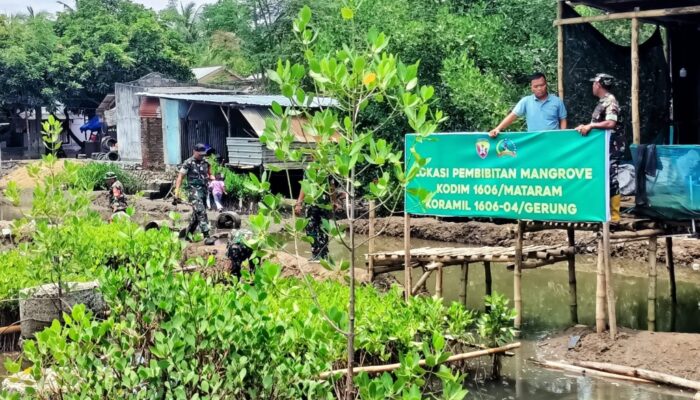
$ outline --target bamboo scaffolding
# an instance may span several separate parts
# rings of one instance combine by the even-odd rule
[[[603,240],[600,236],[597,241],[598,243],[597,250],[598,254],[597,261],[597,274],[596,297],[596,332],[600,334],[605,330],[605,304],[606,298],[604,257]]]
[[[500,347],[459,354],[448,357],[445,361],[445,363],[455,362],[495,354],[502,353],[521,347],[521,342],[518,342]],[[383,365],[357,367],[353,368],[353,373],[356,374],[363,372],[372,373],[379,373],[392,371],[401,367],[400,363]],[[324,372],[319,375],[319,379],[327,379],[333,376],[345,374],[348,372],[347,369],[338,369],[335,370]],[[418,364],[420,366],[425,366],[427,361],[419,359]]]
[[[666,266],[668,270],[669,275],[670,291],[670,297],[673,305],[677,304],[676,282],[675,277],[675,269],[673,257],[673,241],[672,237],[665,237],[666,250]]]
[[[368,244],[368,253],[372,255],[375,251],[375,224],[376,220],[375,209],[375,201],[370,199],[369,204],[369,220],[368,233],[369,237]],[[373,257],[369,256],[367,264],[367,268],[370,282],[374,280],[374,262]]]
[[[700,13],[700,6],[690,6],[686,7],[681,7],[662,9],[648,10],[628,12],[614,13],[596,16],[582,17],[559,19],[553,22],[555,26],[597,22],[625,19],[638,18],[644,18],[667,17],[685,15],[696,14]]]
[[[422,285],[426,282],[430,275],[431,275],[433,271],[432,269],[430,270],[426,270],[421,276],[412,289],[411,292],[412,295],[416,295],[420,289]]]
[[[522,258],[523,244],[523,225],[522,221],[518,221],[517,225],[517,229],[515,253],[515,265],[513,277],[514,281],[514,307],[516,312],[516,316],[514,322],[514,327],[516,330],[520,330],[522,323],[522,310],[523,312],[521,288],[523,256]]]
[[[569,284],[569,293],[570,313],[571,319],[573,324],[578,324],[577,301],[577,294],[575,266],[575,254],[567,254],[567,261]],[[575,249],[575,232],[573,228],[567,228],[567,239],[569,247]]]
[[[608,363],[581,361],[574,362],[575,365],[586,368],[633,377],[654,382],[700,391],[700,382],[690,380],[672,375],[654,371],[629,367]]]
[[[616,338],[617,333],[616,310],[616,300],[614,290],[614,286],[612,282],[613,277],[611,269],[610,248],[610,223],[606,221],[603,225],[603,244],[604,250],[603,254],[605,270],[605,283],[608,311],[608,319],[610,335],[613,340]]]
[[[443,296],[443,264],[439,262],[436,271],[435,293],[436,297],[441,299]]]
[[[461,267],[460,284],[460,292],[459,296],[461,304],[466,307],[467,301],[468,284],[469,264],[467,263],[462,263]]]
[[[631,104],[631,108],[633,135],[633,144],[641,144],[641,129],[640,120],[639,97],[639,19],[635,17],[631,19]],[[634,11],[639,11],[638,6]]]
[[[648,312],[647,319],[649,331],[655,331],[656,314],[657,282],[657,238],[653,236],[649,238],[648,245],[648,260],[649,264],[648,277]]]
[[[410,237],[410,215],[406,212],[404,212],[404,287],[407,289],[412,287],[412,269],[411,260]],[[405,291],[406,301],[411,297],[411,292],[407,290]]]

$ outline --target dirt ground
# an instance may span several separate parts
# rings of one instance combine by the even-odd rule
[[[282,265],[281,277],[301,277],[306,275],[310,275],[317,280],[326,280],[330,279],[341,280],[346,276],[346,272],[335,272],[326,270],[318,263],[309,261],[303,258],[299,258],[286,252],[279,251],[271,261]],[[210,268],[205,269],[200,271],[206,276],[221,276],[229,272],[230,268],[230,262],[226,255],[226,238],[220,238],[214,246],[205,246],[201,242],[192,244],[185,249],[182,262],[186,265],[188,260],[201,256],[205,260],[210,256],[214,256],[214,265]],[[356,268],[355,273],[355,277],[359,283],[369,283],[369,277],[365,269]]]
[[[700,381],[700,335],[695,334],[660,332],[636,331],[622,328],[618,335],[617,340],[613,341],[607,332],[599,335],[589,327],[576,326],[554,336],[538,342],[537,357],[549,361],[590,361],[610,363],[665,373],[691,380]],[[571,350],[567,350],[569,337],[575,335],[582,336],[576,347]]]
[[[411,218],[411,237],[429,240],[462,243],[470,245],[489,246],[513,246],[515,242],[515,224],[498,224],[483,222],[447,222],[432,218]],[[673,247],[675,265],[691,267],[693,263],[700,263],[700,239],[674,238]],[[645,241],[638,241],[612,245],[611,253],[613,257],[642,260],[647,258],[647,247]],[[548,245],[565,244],[567,240],[566,230],[549,230],[537,232],[527,232],[524,236],[525,244],[537,244]],[[402,217],[377,218],[375,230],[387,236],[403,237],[404,222]],[[595,253],[595,234],[591,232],[579,231],[576,234],[576,243],[579,253]],[[660,262],[665,262],[665,241],[659,240],[657,256]],[[356,223],[356,232],[363,233],[368,233],[368,220],[361,220]]]

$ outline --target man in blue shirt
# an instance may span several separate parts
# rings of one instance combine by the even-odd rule
[[[522,98],[517,104],[511,113],[495,128],[488,133],[492,137],[496,137],[501,131],[509,126],[519,117],[525,117],[528,131],[542,131],[562,129],[566,129],[567,125],[567,112],[562,100],[547,91],[547,82],[544,74],[539,72],[531,75],[531,90],[533,94]]]

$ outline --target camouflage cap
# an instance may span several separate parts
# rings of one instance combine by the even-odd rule
[[[107,171],[104,177],[105,180],[113,179],[115,179],[117,178],[116,174],[112,171]]]
[[[614,82],[615,78],[612,76],[608,74],[604,73],[597,73],[595,77],[590,79],[591,82],[600,82],[602,85],[607,86],[611,86]]]
[[[206,151],[206,147],[204,144],[200,143],[199,143],[194,146],[193,150],[199,152],[204,152]]]
[[[232,235],[233,238],[233,242],[238,243],[244,243],[246,239],[247,240],[251,240],[253,236],[253,232],[247,229],[239,229],[237,230],[233,230]]]

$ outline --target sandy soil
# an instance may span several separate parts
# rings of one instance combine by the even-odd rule
[[[599,335],[593,330],[587,327],[577,326],[538,342],[537,357],[550,361],[590,361],[611,363],[665,373],[700,382],[700,335],[696,334],[659,332],[636,331],[623,328],[614,342],[607,332]],[[568,340],[573,334],[582,336],[577,346],[571,350],[567,350]]]
[[[434,218],[411,218],[411,237],[430,240],[461,243],[470,245],[491,246],[513,246],[515,241],[515,224],[498,224],[483,222],[452,222],[440,221]],[[700,263],[700,240],[681,238],[675,238],[673,247],[675,264],[679,266],[690,266],[694,263]],[[537,232],[529,232],[524,235],[525,244],[563,244],[567,242],[566,230],[549,230]],[[612,246],[612,256],[640,260],[647,259],[647,249],[646,242],[629,242],[622,244],[617,244]],[[403,217],[377,218],[376,230],[387,236],[403,237]],[[579,253],[595,253],[595,236],[593,232],[578,231],[576,235],[576,242]],[[665,241],[659,240],[657,256],[660,262],[665,262]],[[356,231],[360,233],[368,233],[368,220],[359,220],[356,225]]]
[[[6,174],[0,178],[0,187],[5,188],[10,181],[15,182],[19,189],[30,189],[35,187],[38,181],[42,181],[48,173],[47,169],[41,169],[39,175],[36,177],[31,177],[28,172],[26,163],[19,164]],[[59,159],[56,163],[54,171],[56,173],[62,172],[64,168],[64,159]]]

